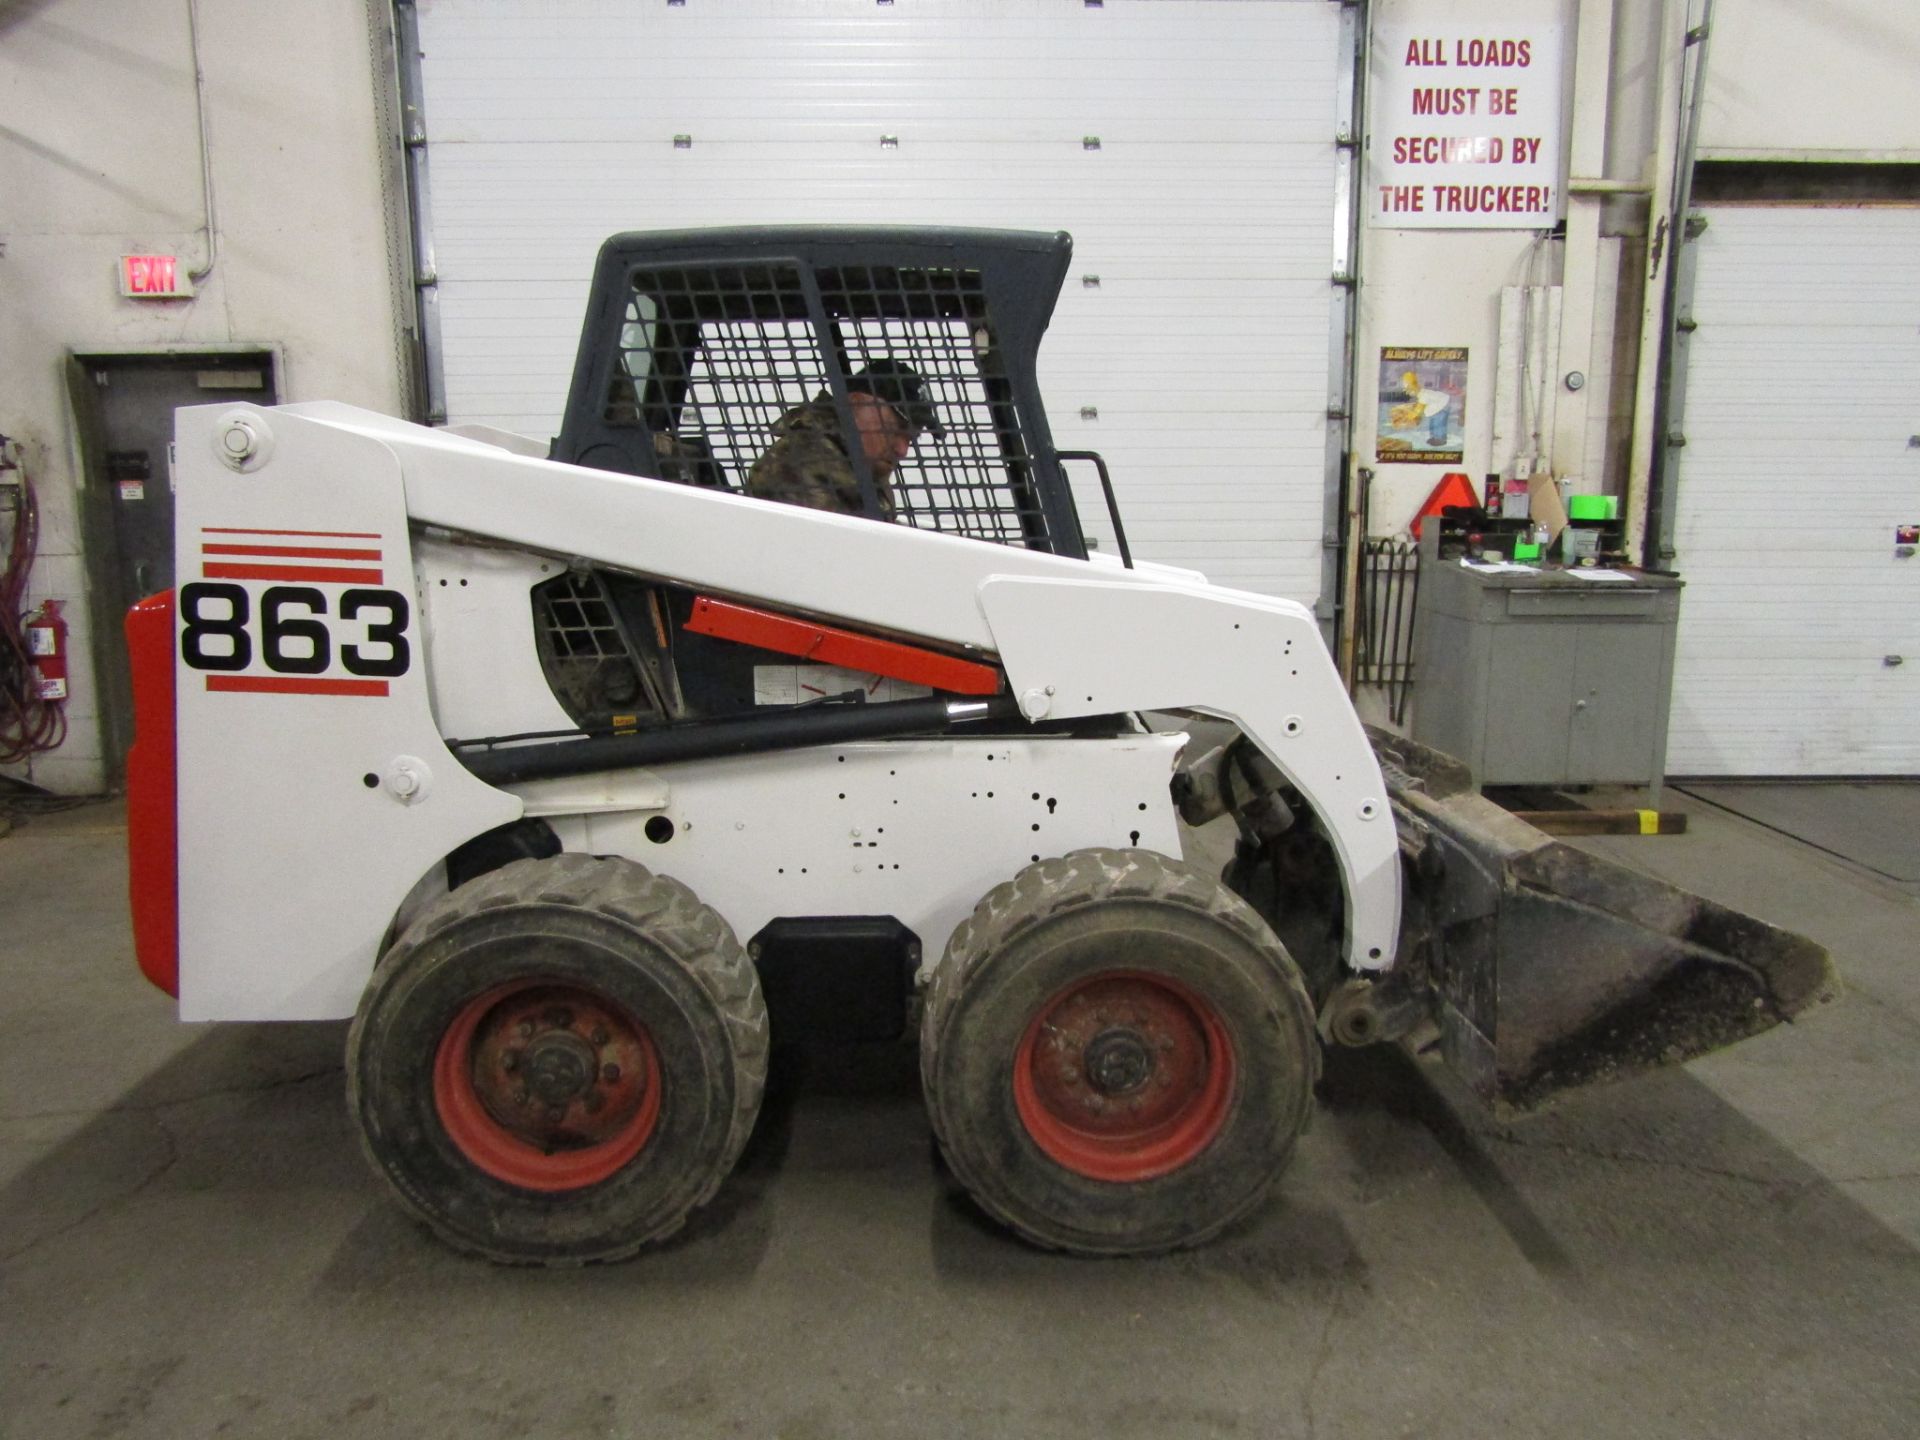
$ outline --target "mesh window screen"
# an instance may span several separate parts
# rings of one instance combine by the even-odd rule
[[[572,719],[583,726],[603,725],[615,713],[645,714],[657,708],[647,691],[632,647],[598,573],[568,573],[540,585],[533,590],[536,638],[551,687]]]
[[[773,425],[784,413],[824,392],[828,384],[810,322],[772,318],[760,320],[708,322],[701,327],[699,347],[694,354],[678,436],[704,444],[733,488],[742,489],[751,466],[773,440]]]
[[[999,375],[991,322],[979,273],[971,270],[851,266],[814,272],[829,333],[817,335],[800,270],[779,264],[636,269],[606,419],[651,430],[663,476],[742,490],[753,463],[774,441],[774,424],[788,411],[831,392],[826,359],[832,354],[845,378],[882,359],[911,365],[946,432],[941,440],[923,434],[890,478],[897,522],[995,542],[1045,545],[1046,521],[1034,495],[1011,389]]]
[[[1022,543],[1045,526],[1026,484],[1018,421],[1006,385],[991,383],[993,333],[977,271],[849,267],[819,274],[824,309],[835,318],[847,374],[852,375],[874,360],[903,360],[916,370],[947,434],[938,442],[924,435],[898,467],[892,479],[897,518],[912,525],[1006,543]]]

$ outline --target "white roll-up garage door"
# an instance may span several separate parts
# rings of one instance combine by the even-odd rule
[[[1200,0],[1179,4],[990,0],[631,3],[579,0],[424,0],[418,5],[448,418],[547,436],[558,426],[596,247],[616,231],[732,224],[859,223],[1008,226],[1073,232],[1077,258],[1041,356],[1040,375],[1058,445],[1101,451],[1112,465],[1132,548],[1145,558],[1200,568],[1218,582],[1312,602],[1320,591],[1335,203],[1336,77],[1344,66],[1338,7],[1324,0]],[[1096,486],[1079,498],[1089,533],[1113,547]]]
[[[1871,775],[1920,773],[1920,556],[1901,557],[1897,529],[1920,521],[1920,209],[1714,206],[1698,245],[1677,498],[1675,545],[1687,585],[1681,607],[1667,771],[1677,775]]]

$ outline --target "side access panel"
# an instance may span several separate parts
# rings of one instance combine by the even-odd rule
[[[447,853],[475,834],[519,818],[521,802],[474,779],[445,748],[431,713],[401,467],[387,446],[353,432],[254,407],[199,407],[177,411],[178,493],[176,559],[180,1014],[182,1019],[334,1019],[352,1015],[388,924],[413,884]]]
[[[689,885],[746,939],[778,919],[817,916],[892,916],[919,937],[924,964],[938,964],[952,932],[986,892],[1034,860],[1089,847],[1144,848],[1177,858],[1182,852],[1169,781],[1188,737],[1177,733],[1102,738],[1016,737],[872,741],[663,765],[650,772],[536,782],[523,788],[529,814],[546,815],[567,851],[625,855]],[[653,808],[592,813],[608,790],[665,781]]]

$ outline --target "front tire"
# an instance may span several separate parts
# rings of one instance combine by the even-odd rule
[[[1310,1114],[1320,1055],[1310,1002],[1298,971],[1264,922],[1237,896],[1196,870],[1148,851],[1089,850],[1032,865],[985,897],[955,934],[931,981],[922,1029],[923,1076],[932,1124],[951,1171],[985,1211],[1038,1245],[1100,1255],[1153,1253],[1202,1243],[1253,1211],[1269,1194]]]
[[[767,1018],[753,967],[726,923],[683,885],[624,860],[562,855],[512,863],[452,892],[420,917],[383,960],[364,995],[348,1041],[349,1102],[368,1158],[404,1205],[455,1248],[508,1264],[570,1264],[621,1259],[677,1230],[716,1190],[744,1147],[765,1089]]]

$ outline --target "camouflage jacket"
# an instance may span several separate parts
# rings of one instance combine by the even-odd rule
[[[858,478],[844,443],[832,399],[818,399],[785,412],[772,428],[776,439],[751,467],[746,483],[747,493],[761,498],[854,515],[865,513]],[[884,480],[876,480],[875,486],[882,514],[889,517],[894,513],[890,488]]]

